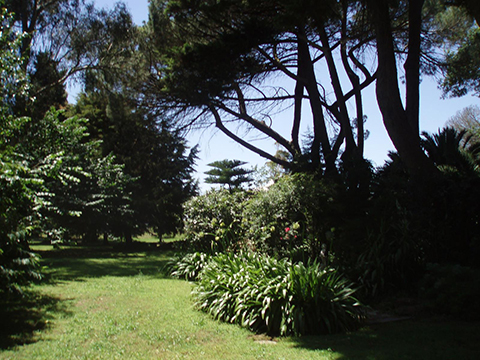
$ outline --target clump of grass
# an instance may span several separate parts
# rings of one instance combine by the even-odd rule
[[[277,260],[268,256],[252,253],[237,254],[218,254],[210,259],[200,274],[198,285],[194,292],[196,307],[210,314],[216,319],[231,323],[236,323],[253,331],[282,336],[340,332],[358,328],[364,318],[364,309],[354,296],[355,291],[351,283],[344,278],[334,269],[324,268],[316,261],[295,264],[285,259]]]
[[[189,253],[185,255],[180,255],[171,259],[165,266],[164,271],[168,273],[175,278],[184,279],[188,281],[193,281],[197,280],[199,275],[208,262],[212,256],[205,253],[197,252],[194,253]]]

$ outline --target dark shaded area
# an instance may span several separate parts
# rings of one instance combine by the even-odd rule
[[[424,319],[385,323],[368,326],[355,333],[320,336],[306,336],[293,339],[294,346],[305,349],[338,352],[342,354],[341,359],[373,359],[377,360],[386,359],[390,360],[401,359],[426,359],[447,360],[454,359],[477,360],[480,353],[480,322],[464,322],[452,320],[436,319]]]
[[[36,332],[48,329],[51,318],[53,320],[53,314],[61,313],[65,315],[69,314],[66,303],[59,298],[33,292],[28,292],[21,296],[9,297],[0,299],[0,349],[8,349],[13,347],[36,342]]]
[[[138,275],[140,274],[157,277],[164,277],[163,269],[172,254],[169,250],[172,246],[169,244],[159,244],[134,242],[128,245],[123,244],[83,246],[66,246],[54,250],[42,251],[36,251],[43,259],[42,264],[47,267],[47,281],[53,282],[60,281],[80,281],[86,278],[96,278],[106,276],[117,276],[121,277]]]

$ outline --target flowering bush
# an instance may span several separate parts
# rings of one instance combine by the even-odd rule
[[[322,255],[322,250],[329,249],[333,238],[331,229],[334,228],[334,219],[335,213],[332,199],[334,195],[334,190],[312,176],[304,174],[298,174],[291,176],[285,176],[280,179],[266,191],[257,192],[248,202],[243,213],[245,221],[248,226],[245,230],[246,235],[254,243],[256,248],[271,255],[284,256],[300,260],[310,257],[317,258]]]

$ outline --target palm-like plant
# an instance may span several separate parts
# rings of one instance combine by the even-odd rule
[[[421,145],[429,158],[433,161],[435,165],[443,169],[454,169],[466,174],[470,174],[478,171],[480,163],[480,143],[474,141],[474,137],[465,130],[459,131],[451,127],[447,127],[438,131],[438,134],[430,134],[426,132],[422,132]]]

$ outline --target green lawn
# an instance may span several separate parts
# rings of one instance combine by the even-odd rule
[[[366,327],[356,333],[298,338],[270,339],[260,335],[255,335],[239,327],[214,321],[208,316],[193,309],[190,297],[191,284],[163,276],[160,270],[171,253],[159,251],[128,252],[99,247],[94,249],[67,247],[61,250],[54,250],[44,247],[42,252],[49,277],[47,283],[33,287],[30,296],[20,303],[9,303],[1,308],[0,359],[237,359],[478,359],[480,352],[480,324],[441,320],[416,320],[382,324]]]

